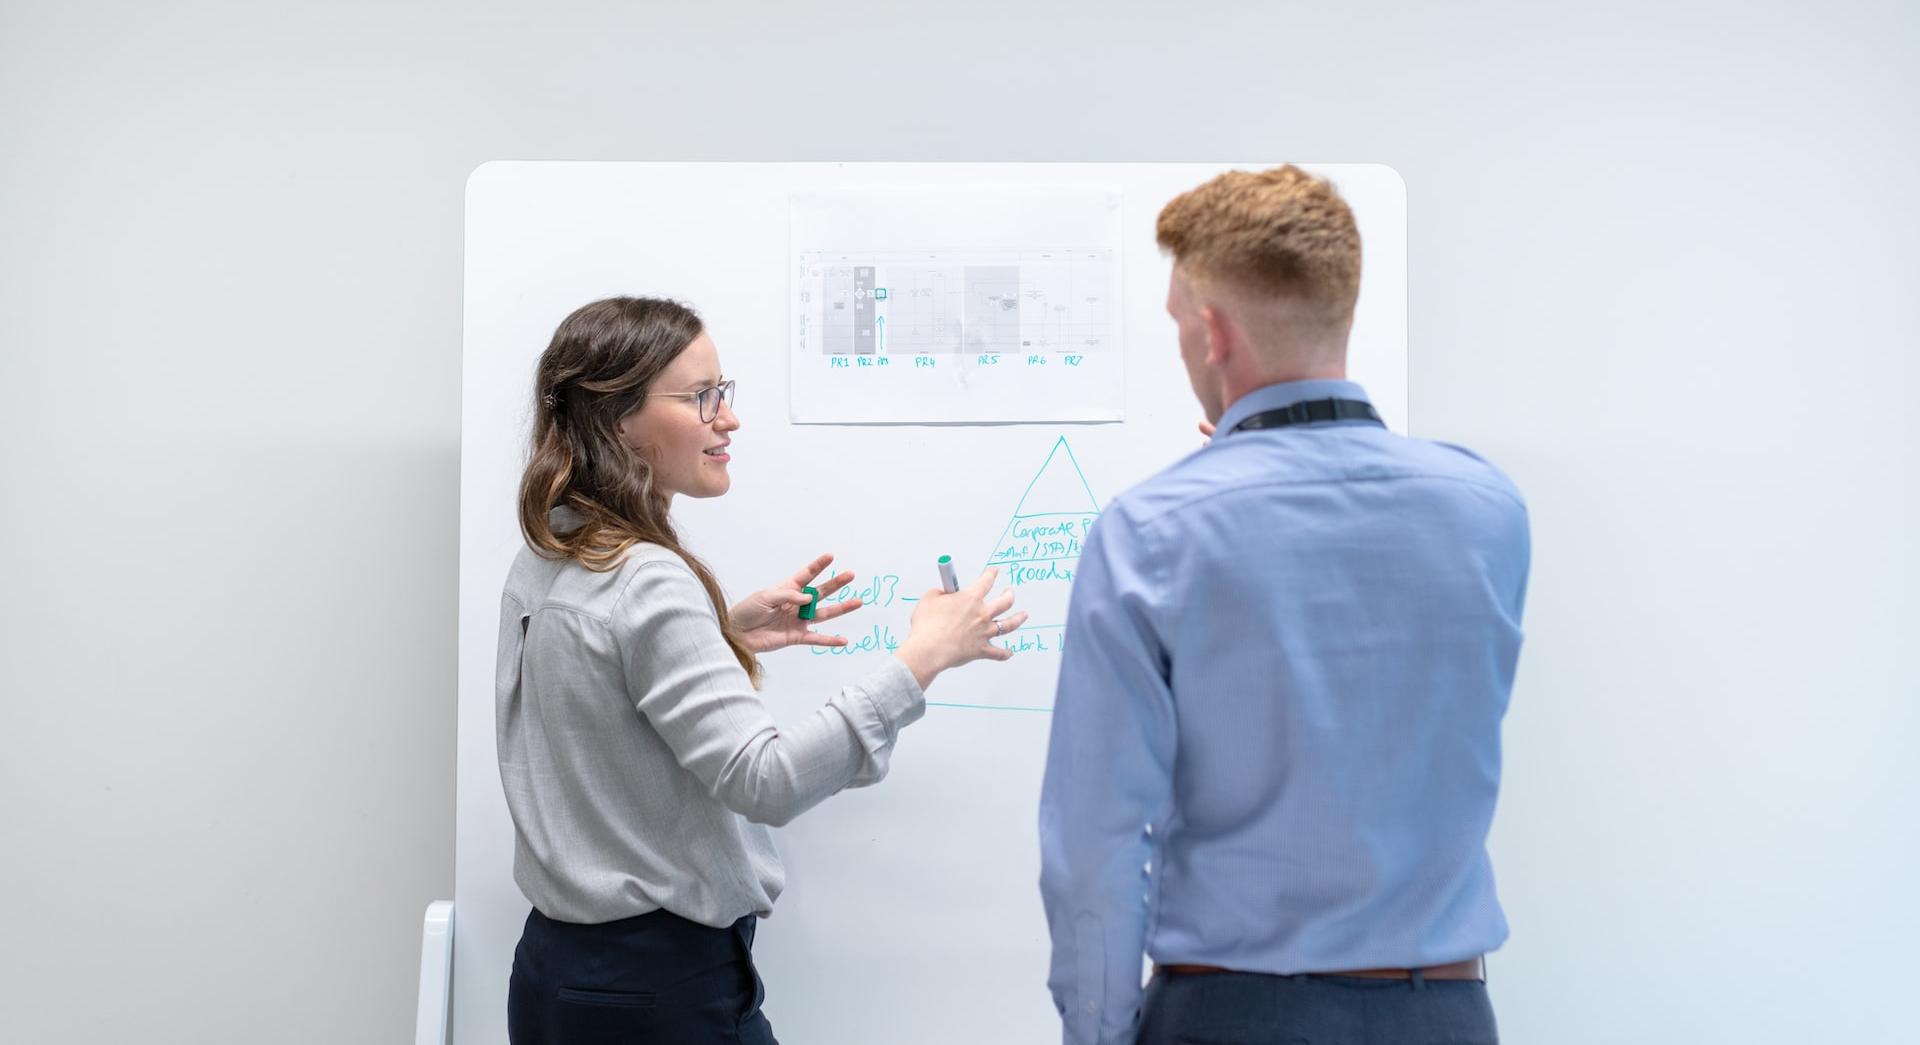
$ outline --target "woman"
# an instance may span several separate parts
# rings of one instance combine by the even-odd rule
[[[514,1044],[774,1042],[750,952],[754,926],[780,893],[784,877],[769,832],[840,789],[879,781],[899,730],[924,714],[924,689],[941,670],[979,659],[1011,656],[991,640],[1023,624],[1008,592],[989,600],[992,570],[956,594],[927,591],[895,656],[794,727],[777,728],[754,692],[761,672],[755,654],[795,644],[840,645],[846,640],[813,633],[796,615],[806,586],[832,562],[824,554],[785,582],[728,608],[711,571],[682,545],[667,515],[674,496],[715,497],[728,491],[729,434],[740,427],[714,345],[694,311],[670,301],[617,297],[583,306],[561,324],[537,366],[532,451],[520,489],[520,522],[528,544],[512,567],[503,596],[497,682],[497,743],[503,783],[516,831],[515,879],[533,905],[515,954],[509,1000],[509,1035]],[[818,622],[859,606],[853,598],[819,609]],[[819,585],[829,595],[853,579],[843,572]]]

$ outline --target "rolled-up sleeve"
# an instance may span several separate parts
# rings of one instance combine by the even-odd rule
[[[924,694],[908,669],[893,658],[859,683],[844,688],[808,718],[783,729],[774,722],[724,638],[705,589],[689,569],[677,562],[655,561],[638,566],[610,621],[626,675],[629,697],[671,749],[677,761],[729,809],[752,821],[778,827],[844,787],[870,784],[884,777],[899,730],[925,714]]]

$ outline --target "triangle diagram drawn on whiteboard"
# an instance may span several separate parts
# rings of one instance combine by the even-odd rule
[[[1000,583],[1016,589],[1016,607],[1030,613],[1029,623],[1000,644],[1017,652],[1039,651],[1056,652],[1061,648],[1070,584],[1077,571],[1079,556],[1091,527],[1100,514],[1099,506],[1065,437],[1058,437],[1037,474],[1024,492],[987,562],[1002,569]]]

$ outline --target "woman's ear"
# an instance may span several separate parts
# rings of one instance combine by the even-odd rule
[[[642,446],[638,437],[638,428],[637,421],[640,411],[634,411],[619,420],[616,426],[616,433],[628,448],[637,452],[642,452]]]

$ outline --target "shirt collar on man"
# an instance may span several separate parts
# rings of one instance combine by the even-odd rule
[[[1334,398],[1369,401],[1364,389],[1357,383],[1341,379],[1315,379],[1277,383],[1264,386],[1242,396],[1224,411],[1217,425],[1216,438],[1230,434],[1236,425],[1250,416],[1263,411],[1284,408],[1298,402],[1321,399]]]

